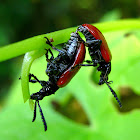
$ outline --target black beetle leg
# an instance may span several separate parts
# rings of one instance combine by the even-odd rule
[[[94,63],[90,60],[85,60],[83,61],[89,64]]]
[[[38,78],[34,75],[30,73],[29,76],[29,82],[34,83],[39,82],[40,84],[40,80],[38,80]],[[32,80],[31,78],[32,77],[36,80]]]
[[[47,37],[43,37],[47,39],[46,41],[46,45],[47,44],[53,49],[61,53],[63,53],[63,51],[58,49],[52,45],[52,44],[48,38]]]
[[[71,68],[71,72],[72,71],[76,68],[80,66],[95,66],[92,64],[79,64],[75,65],[75,66]]]
[[[29,74],[29,82],[34,83],[38,82],[43,88],[45,86],[47,82],[46,81],[38,80],[38,79],[35,75],[31,74]],[[32,77],[36,80],[32,80],[31,78]]]
[[[54,58],[54,56],[51,50],[50,49],[46,49],[46,55],[45,53],[46,59],[47,62],[51,62]],[[49,60],[48,52],[50,52],[51,56],[51,58]]]

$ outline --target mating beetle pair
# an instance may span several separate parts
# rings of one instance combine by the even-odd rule
[[[121,104],[116,94],[113,89],[109,86],[110,82],[108,82],[108,74],[110,73],[111,69],[111,54],[105,39],[101,32],[95,27],[89,24],[83,24],[77,28],[76,32],[72,33],[70,38],[65,46],[60,50],[54,47],[51,43],[48,38],[45,39],[47,39],[46,43],[51,46],[51,48],[59,52],[58,56],[55,59],[52,52],[49,48],[46,53],[46,61],[48,62],[46,72],[47,76],[48,75],[49,79],[47,82],[38,80],[37,77],[32,74],[29,75],[29,82],[36,83],[36,82],[40,83],[42,87],[40,91],[36,93],[34,93],[29,97],[33,100],[35,100],[34,114],[33,121],[35,121],[36,117],[36,104],[37,102],[40,110],[40,113],[44,124],[45,132],[47,129],[47,125],[41,108],[39,104],[39,100],[41,100],[46,96],[48,96],[55,93],[59,88],[66,86],[75,75],[81,67],[82,66],[98,66],[97,70],[102,72],[101,73],[100,78],[99,85],[106,83],[109,88],[121,107]],[[83,64],[84,58],[85,60],[85,55],[86,51],[85,46],[89,47],[88,48],[89,53],[91,57],[92,61],[89,60],[85,61],[89,64]],[[86,39],[86,42],[82,40],[78,32],[82,32]],[[50,59],[49,57],[49,52],[51,55]]]

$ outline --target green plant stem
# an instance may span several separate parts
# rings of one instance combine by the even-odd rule
[[[34,60],[37,59],[37,58],[42,56],[45,52],[45,50],[35,50],[37,51],[32,51],[25,54],[22,66],[21,77],[21,82],[23,97],[25,103],[30,97],[29,86],[29,74],[31,66]]]
[[[70,28],[54,32],[46,34],[40,35],[27,39],[24,40],[19,42],[4,46],[5,47],[0,48],[0,62],[3,61],[13,58],[34,50],[42,49],[47,47],[46,43],[45,45],[44,37],[52,38],[56,41],[54,41],[54,45],[59,44],[66,42],[69,38],[70,37],[70,33],[75,31],[77,27],[72,27],[74,28]],[[138,19],[126,19],[124,20],[114,21],[102,23],[94,24],[93,25],[100,29],[103,33],[112,31],[127,30],[140,29],[140,20]]]

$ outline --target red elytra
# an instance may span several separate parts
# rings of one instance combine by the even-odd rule
[[[80,66],[79,66],[72,70],[72,67],[76,66],[78,64],[83,63],[84,59],[85,59],[85,55],[86,51],[85,46],[83,42],[81,42],[80,41],[79,46],[75,59],[73,64],[62,74],[57,82],[57,86],[59,87],[63,87],[67,85],[79,70],[80,68]]]
[[[110,51],[108,47],[108,45],[103,35],[96,27],[91,25],[92,24],[82,24],[82,26],[86,28],[95,38],[95,39],[99,39],[102,40],[102,45],[101,43],[100,50],[103,58],[106,62],[110,62],[112,58],[111,52]]]

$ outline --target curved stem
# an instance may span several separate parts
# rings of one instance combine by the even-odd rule
[[[35,50],[42,49],[46,48],[47,45],[45,44],[44,37],[52,38],[56,41],[54,41],[54,45],[66,42],[69,38],[70,37],[70,33],[75,31],[77,27],[72,27],[74,28],[70,28],[62,30],[47,34],[39,35],[22,41],[8,45],[5,46],[0,48],[0,62],[3,61],[19,56],[26,53],[27,52]],[[124,20],[114,21],[102,23],[100,23],[95,24],[93,25],[100,29],[103,33],[112,31],[125,30],[140,29],[140,20],[138,19],[126,19]]]
[[[32,51],[25,54],[22,66],[21,77],[21,81],[22,91],[24,102],[25,102],[30,98],[29,85],[29,74],[31,66],[34,60],[37,59],[37,58],[42,56],[45,52],[45,50],[35,50],[37,51]],[[31,104],[33,103],[30,101],[30,106],[32,106]]]

